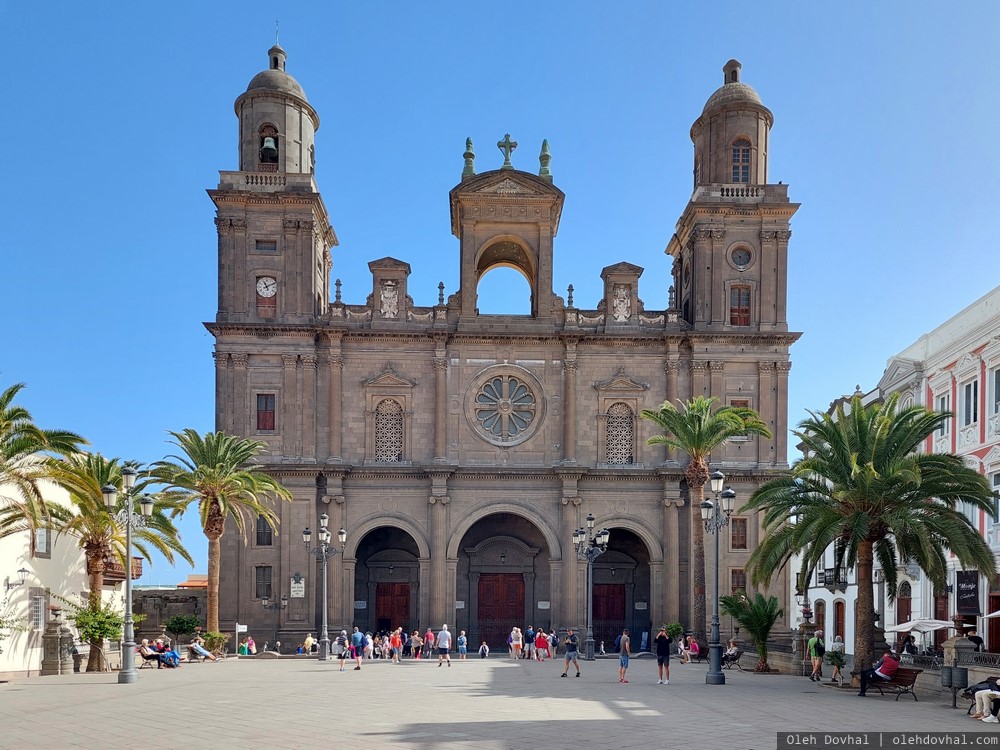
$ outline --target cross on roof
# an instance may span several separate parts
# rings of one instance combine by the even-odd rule
[[[516,141],[511,141],[509,133],[506,133],[503,140],[502,140],[497,143],[497,147],[504,153],[504,161],[501,169],[506,169],[511,170],[513,167],[510,158],[511,153],[516,149],[518,145]]]

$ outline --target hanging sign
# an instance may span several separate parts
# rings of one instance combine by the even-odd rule
[[[979,592],[979,570],[956,571],[956,585],[957,615],[980,615]]]

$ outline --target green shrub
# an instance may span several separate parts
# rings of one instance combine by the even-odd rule
[[[205,648],[214,654],[221,653],[230,639],[230,635],[219,632],[210,631],[202,633],[202,637],[205,642]]]

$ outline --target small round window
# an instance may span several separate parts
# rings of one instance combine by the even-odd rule
[[[538,395],[541,391],[538,381],[524,369],[507,365],[502,365],[490,368],[473,381],[467,394],[467,415],[476,432],[487,441],[496,445],[514,445],[525,441],[535,433],[541,421],[543,407]]]
[[[752,254],[749,248],[743,246],[739,246],[731,250],[730,258],[733,265],[740,270],[747,268],[750,264],[752,259]]]

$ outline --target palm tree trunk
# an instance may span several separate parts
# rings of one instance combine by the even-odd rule
[[[704,484],[698,485],[689,485],[689,500],[691,504],[692,534],[692,567],[691,574],[692,586],[691,629],[700,646],[707,644],[706,631],[706,581],[704,525],[701,518],[700,504],[703,498],[704,490]]]
[[[855,671],[869,668],[874,662],[874,647],[873,638],[875,621],[873,574],[873,542],[867,540],[859,543],[857,563],[857,625],[854,648],[855,662]],[[851,682],[856,686],[860,683],[856,676]]]
[[[218,603],[220,580],[220,567],[221,551],[220,536],[205,534],[208,538],[208,579],[206,608],[207,610],[206,619],[207,631],[212,632],[219,632],[219,612]]]
[[[105,567],[102,549],[97,551],[86,553],[89,588],[88,608],[98,610],[102,605],[103,578]],[[105,661],[103,651],[103,641],[101,639],[89,641],[89,653],[86,672],[103,672],[105,668]]]

